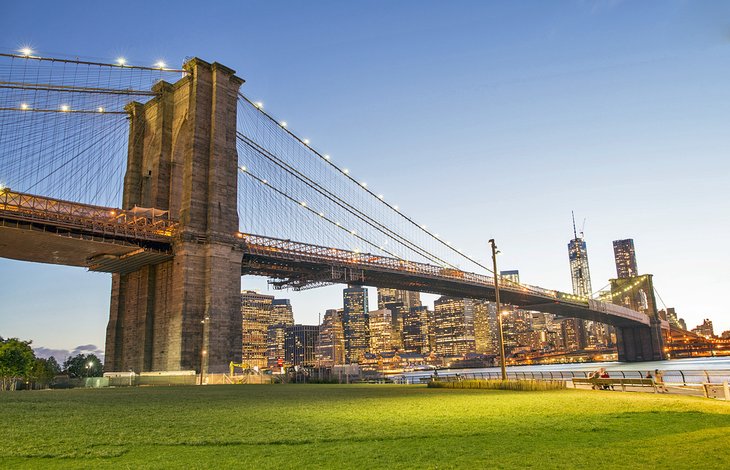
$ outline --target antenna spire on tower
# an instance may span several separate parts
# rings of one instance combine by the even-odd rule
[[[574,235],[574,239],[575,239],[579,238],[577,236],[576,224],[575,223],[574,211],[571,211],[573,225]]]

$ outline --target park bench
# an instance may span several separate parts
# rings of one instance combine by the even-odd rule
[[[720,383],[702,383],[703,387],[704,397],[710,398],[730,400],[730,387],[727,381]]]
[[[655,394],[659,388],[666,390],[663,382],[656,382],[654,378],[582,378],[576,377],[572,379],[574,385],[589,385],[600,388],[609,387],[612,389],[617,385],[621,386],[621,391],[626,391],[626,386],[635,387],[653,387]]]

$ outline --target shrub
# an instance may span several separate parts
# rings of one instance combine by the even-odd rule
[[[512,391],[542,391],[566,389],[566,382],[558,380],[506,380],[506,381],[491,379],[486,380],[472,380],[450,381],[431,381],[427,384],[429,388],[447,388],[470,389],[511,390]]]

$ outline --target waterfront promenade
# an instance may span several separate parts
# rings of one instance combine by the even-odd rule
[[[709,357],[635,363],[606,362],[538,365],[512,366],[507,368],[508,378],[546,380],[565,380],[572,386],[572,377],[586,377],[589,373],[604,367],[612,378],[637,378],[646,377],[647,373],[654,375],[656,370],[662,371],[664,381],[667,385],[669,393],[704,396],[702,383],[720,383],[730,380],[730,357]],[[446,369],[417,371],[396,375],[391,378],[400,383],[420,383],[436,374],[440,377],[485,378],[500,378],[500,367],[472,369]],[[641,388],[631,388],[632,391],[653,391],[653,389]]]

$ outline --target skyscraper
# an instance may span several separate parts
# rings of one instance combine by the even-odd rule
[[[613,240],[613,246],[617,275],[618,278],[626,278],[638,276],[638,272],[633,239]]]
[[[343,290],[343,311],[342,320],[345,344],[345,349],[346,363],[357,363],[360,359],[367,351],[370,345],[368,326],[368,293],[367,288],[361,287],[349,287]]]
[[[505,271],[500,271],[500,275],[501,279],[507,286],[512,285],[519,284],[519,270],[503,270]]]
[[[490,312],[490,302],[479,300],[473,300],[474,324],[475,352],[485,354],[495,354],[498,350],[498,340],[496,336],[497,331],[496,324],[496,315],[493,315],[493,310],[496,310],[496,304],[494,304]]]
[[[396,337],[397,332],[393,325],[392,314],[391,310],[386,308],[368,312],[368,321],[370,340],[370,352],[375,354],[385,352],[391,352],[399,347],[400,341]]]
[[[574,217],[573,219],[574,239],[571,240],[568,245],[573,293],[580,296],[590,297],[592,292],[586,242],[584,241],[582,231],[580,237],[577,236]]]
[[[241,295],[242,331],[242,362],[252,367],[266,368],[268,363],[267,356],[267,341],[268,327],[271,320],[272,304],[274,300],[274,296],[263,295],[253,291],[243,291]]]
[[[416,307],[412,307],[405,315],[403,319],[403,347],[405,351],[409,353],[426,354],[431,352],[429,340],[429,312],[426,306],[420,306]]]
[[[573,222],[574,237],[568,244],[569,258],[573,291],[575,295],[587,297],[591,296],[592,290],[586,243],[583,238],[583,232],[579,238],[576,229],[574,215]],[[585,320],[573,319],[563,320],[563,337],[566,349],[570,350],[577,349],[584,349],[587,345],[587,326]]]
[[[289,299],[273,299],[269,325],[267,331],[267,356],[268,366],[271,367],[278,365],[279,361],[283,361],[285,357],[285,333],[286,327],[293,325],[294,321],[292,308]]]
[[[298,366],[316,366],[316,361],[315,351],[317,338],[319,333],[319,326],[315,325],[306,325],[296,324],[285,328],[285,353],[286,361],[289,365]]]
[[[390,303],[395,303],[400,302],[408,309],[418,306],[421,306],[420,293],[418,292],[394,289],[390,288],[378,288],[378,309],[388,308],[386,305]]]
[[[435,315],[434,328],[437,354],[444,356],[459,356],[475,351],[473,300],[443,296],[435,300]]]
[[[345,363],[345,350],[343,328],[341,319],[342,315],[342,310],[330,309],[325,312],[319,332],[319,337],[317,347],[317,355],[318,365],[329,367]]]

